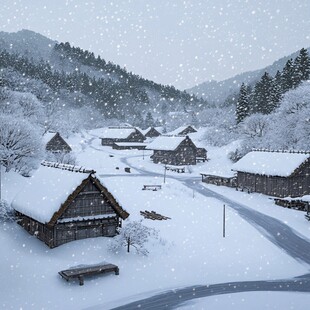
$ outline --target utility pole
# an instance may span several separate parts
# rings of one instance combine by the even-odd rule
[[[223,238],[225,238],[225,203],[223,206]]]

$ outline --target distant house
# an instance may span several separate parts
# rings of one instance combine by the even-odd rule
[[[44,242],[51,248],[58,246],[71,241],[87,238],[103,236],[112,236],[116,235],[116,228],[121,225],[121,219],[126,219],[129,215],[119,204],[110,192],[101,183],[95,176],[95,172],[91,170],[87,170],[74,166],[48,162],[44,162],[28,181],[21,191],[15,198],[12,203],[12,207],[15,209],[19,224],[31,234]]]
[[[244,188],[250,191],[256,192],[278,197],[299,197],[305,195],[310,194],[310,154],[308,153],[297,152],[269,151],[252,151],[239,160],[235,165],[234,163],[232,170],[237,172],[237,186],[240,188]]]
[[[47,132],[47,133],[43,135],[43,142],[45,145],[45,149],[50,152],[55,153],[61,152],[68,153],[72,151],[71,147],[70,147],[67,143],[61,136],[58,132]]]
[[[142,142],[145,140],[145,136],[137,129],[133,127],[111,127],[113,128],[108,128],[104,129],[101,135],[101,144],[105,146],[111,146],[115,143],[122,142]]]
[[[156,127],[150,127],[143,131],[144,136],[148,138],[152,138],[157,137],[161,135],[161,131],[159,127],[155,128]]]
[[[159,136],[151,143],[145,148],[154,151],[154,153],[151,157],[154,163],[159,163],[173,165],[196,165],[196,146],[188,136]]]
[[[192,126],[183,126],[181,127],[180,127],[176,129],[171,132],[169,132],[169,135],[188,135],[189,133],[193,133],[198,131]]]

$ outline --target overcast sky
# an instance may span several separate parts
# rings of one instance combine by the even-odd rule
[[[99,54],[106,60],[112,61],[142,76],[164,84],[172,84],[181,89],[187,88],[211,79],[222,80],[245,71],[262,68],[281,57],[289,54],[303,47],[310,47],[310,0],[247,0],[206,0],[202,1],[160,0],[98,0],[94,1],[36,0],[0,0],[0,30],[10,32],[26,29],[32,30],[58,41],[68,41],[72,44]]]

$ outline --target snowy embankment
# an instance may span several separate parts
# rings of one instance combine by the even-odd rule
[[[130,220],[143,219],[143,224],[158,229],[161,239],[148,243],[149,256],[145,257],[123,251],[117,255],[108,251],[109,238],[95,238],[76,241],[51,249],[34,237],[30,235],[15,223],[2,224],[0,230],[1,264],[1,277],[6,280],[0,281],[0,304],[1,308],[46,309],[83,308],[100,305],[101,309],[106,309],[167,290],[185,286],[233,281],[286,278],[303,274],[308,272],[307,266],[301,264],[276,247],[234,212],[228,209],[226,220],[227,229],[225,239],[222,235],[222,218],[223,204],[216,199],[205,197],[189,189],[177,180],[167,178],[164,184],[162,176],[144,176],[133,170],[134,174],[125,174],[123,158],[129,156],[141,156],[130,158],[139,169],[155,167],[154,163],[148,163],[146,167],[141,167],[141,160],[145,163],[149,158],[141,159],[142,151],[117,151],[107,147],[100,146],[100,141],[86,132],[83,137],[78,135],[72,138],[70,143],[76,151],[79,164],[89,168],[94,168],[101,180],[130,214]],[[120,276],[109,275],[87,279],[81,288],[76,282],[68,283],[59,278],[58,271],[77,265],[97,263],[105,261],[118,265],[120,269]],[[22,184],[23,178],[13,173],[5,174],[3,188],[9,202]],[[168,220],[155,221],[141,218],[140,211],[153,211],[172,218]],[[157,191],[141,190],[145,184],[162,184],[162,189]],[[216,166],[216,160],[211,158],[210,162],[205,163],[205,167],[213,162]],[[199,175],[187,173],[181,177],[190,177]],[[119,171],[114,167],[120,167]]]

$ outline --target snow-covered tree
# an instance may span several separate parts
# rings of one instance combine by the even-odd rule
[[[134,248],[137,253],[147,256],[149,252],[146,247],[149,240],[153,238],[154,239],[158,239],[158,232],[156,229],[148,227],[142,224],[142,221],[131,221],[126,223],[123,227],[118,229],[119,235],[115,236],[109,245],[109,249],[114,252],[118,252],[123,247],[127,248],[127,252],[130,252],[130,248]]]
[[[3,222],[9,222],[14,221],[15,217],[13,208],[4,200],[0,200],[0,223]]]
[[[236,107],[236,119],[238,125],[243,119],[249,115],[249,100],[247,91],[247,87],[246,86],[243,82],[242,85],[241,84],[239,95]]]
[[[38,130],[27,121],[16,117],[13,115],[0,115],[0,164],[5,167],[6,171],[13,169],[20,172],[26,172],[33,168],[37,163],[37,161],[43,157],[43,147],[40,134],[39,135]]]
[[[295,78],[295,87],[299,85],[302,81],[308,80],[310,77],[310,58],[308,53],[306,49],[304,48],[302,48],[299,53],[294,62],[294,70],[296,73],[294,74]]]
[[[26,119],[30,122],[34,124],[38,124],[44,116],[43,105],[33,94],[25,92],[8,91],[5,98],[0,105],[0,114],[14,115],[19,118]]]

